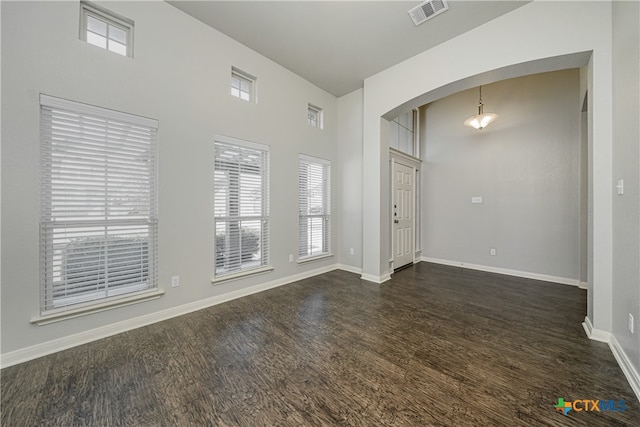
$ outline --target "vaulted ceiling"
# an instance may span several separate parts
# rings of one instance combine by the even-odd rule
[[[483,24],[527,3],[527,1],[466,1],[448,0],[449,10],[416,27],[406,12],[422,2],[416,1],[174,1],[169,3],[281,65],[336,96],[341,96],[362,87],[364,79],[411,57]]]

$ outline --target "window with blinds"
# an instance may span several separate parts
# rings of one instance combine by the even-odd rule
[[[330,220],[330,161],[324,160],[300,154],[299,161],[299,254],[299,259],[302,260],[330,254]]]
[[[215,256],[214,279],[268,266],[269,261],[269,150],[267,146],[226,137],[217,137],[215,143],[214,166],[214,202]]]
[[[157,288],[157,134],[158,122],[154,120],[48,96],[40,95],[41,111],[41,275],[42,289],[41,306],[43,315],[140,293]]]

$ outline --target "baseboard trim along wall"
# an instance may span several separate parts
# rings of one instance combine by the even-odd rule
[[[638,372],[634,367],[627,355],[618,342],[614,335],[608,332],[594,328],[589,318],[585,316],[585,320],[582,324],[588,338],[595,341],[603,342],[609,344],[611,351],[637,397],[640,402],[640,376]],[[421,260],[427,262],[476,270],[539,280],[556,283],[576,286],[582,289],[587,289],[587,283],[581,281],[577,279],[571,279],[541,274],[472,264],[462,262],[426,257],[422,256]]]
[[[531,279],[581,287],[581,282],[577,279],[566,278],[537,273],[508,269],[497,267],[473,264],[464,262],[427,257],[421,257],[421,261],[445,265],[458,267],[481,271],[494,273]],[[583,289],[586,289],[586,285]]]
[[[609,345],[614,356],[639,401],[640,401],[640,375],[633,365],[613,334],[611,334]]]
[[[357,274],[361,274],[361,279],[377,283],[382,283],[390,279],[390,274],[379,276],[362,274],[362,269],[357,267],[339,264],[329,266],[316,269],[252,286],[209,298],[189,303],[157,312],[120,322],[28,347],[0,355],[0,368],[8,367],[94,341],[206,308],[229,301],[264,291],[338,269]],[[586,317],[583,326],[587,336],[593,340],[608,343],[618,363],[636,395],[640,401],[640,376],[613,334],[593,328],[590,318]],[[503,269],[465,264],[449,261],[422,257],[422,261],[468,268],[472,269],[554,282],[549,276],[527,273],[536,276],[504,273]],[[574,283],[556,282],[566,284]],[[516,271],[506,270],[512,273]]]
[[[363,280],[379,284],[383,283],[391,279],[391,277],[390,273],[387,273],[381,276],[378,276],[365,273],[362,273],[361,278]]]
[[[582,324],[588,338],[592,340],[607,343],[609,343],[611,338],[611,333],[601,330],[594,328],[589,318],[585,316],[585,320]]]
[[[342,269],[360,274],[356,267],[335,264],[315,269],[241,289],[213,297],[185,304],[142,316],[108,325],[21,349],[0,355],[0,368],[11,366],[94,341],[165,320],[209,307],[246,296],[264,291],[331,271],[338,269]]]
[[[617,340],[614,334],[593,328],[593,326],[589,318],[585,316],[585,320],[582,325],[588,337],[593,340],[603,342],[608,344],[617,362],[639,401],[640,401],[640,375],[631,362],[629,358]]]
[[[362,268],[341,264],[337,264],[336,268],[345,271],[353,273],[360,275],[362,274]]]

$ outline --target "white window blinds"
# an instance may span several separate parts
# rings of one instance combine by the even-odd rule
[[[225,137],[218,137],[215,142],[214,183],[215,268],[213,277],[219,277],[269,265],[269,152],[267,146]]]
[[[330,163],[325,160],[303,155],[300,155],[299,162],[299,259],[303,259],[325,255],[330,253],[330,174]]]
[[[62,99],[41,95],[41,243],[42,313],[46,314],[144,291],[157,287],[157,235],[158,231],[157,208],[157,121]]]

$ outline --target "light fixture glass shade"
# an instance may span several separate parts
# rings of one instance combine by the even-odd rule
[[[464,125],[470,127],[472,127],[476,129],[481,130],[492,122],[498,118],[498,115],[494,113],[483,113],[481,114],[477,114],[472,116],[465,120]]]
[[[482,85],[479,88],[479,93],[478,114],[472,116],[465,120],[464,125],[470,127],[480,130],[487,126],[498,118],[498,115],[494,113],[484,113],[483,108],[484,106],[482,100]]]

